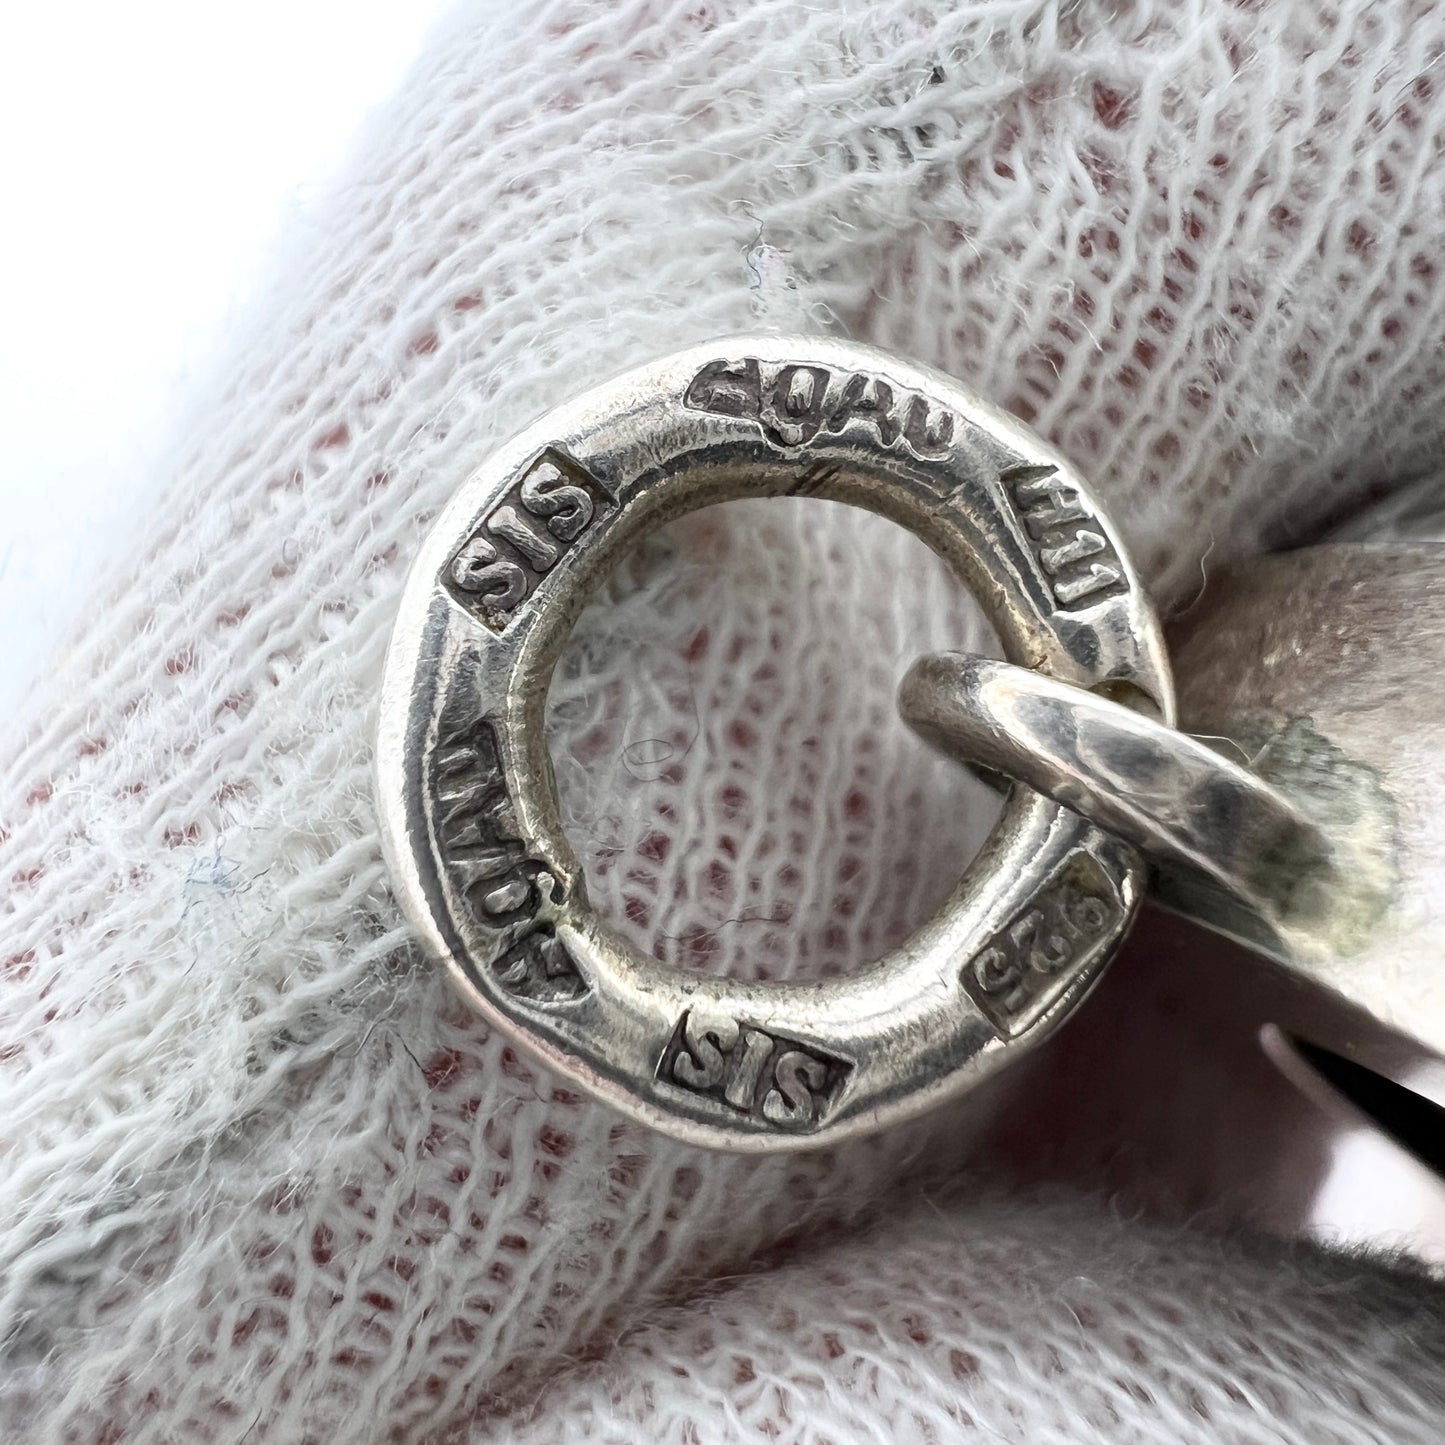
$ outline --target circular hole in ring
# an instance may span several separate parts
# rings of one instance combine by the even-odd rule
[[[636,947],[677,968],[742,979],[817,980],[850,974],[892,949],[940,908],[998,816],[1002,800],[963,769],[936,756],[899,719],[894,701],[898,680],[918,654],[947,648],[1001,656],[999,644],[973,597],[924,542],[896,523],[842,502],[773,498],[721,503],[690,514],[649,535],[627,554],[578,621],[553,675],[547,702],[547,738],[564,826],[585,873],[593,909]]]

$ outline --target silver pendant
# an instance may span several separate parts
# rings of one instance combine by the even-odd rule
[[[464,484],[422,549],[402,602],[384,682],[376,767],[382,832],[397,896],[421,937],[480,1011],[569,1078],[635,1117],[692,1142],[747,1150],[798,1149],[881,1128],[970,1088],[1043,1038],[1084,997],[1131,924],[1147,880],[1141,851],[1031,788],[1012,788],[993,833],[939,914],[902,946],[856,977],[811,984],[746,983],[699,977],[646,958],[594,915],[558,814],[542,727],[548,679],[575,619],[619,556],[652,528],[693,509],[740,497],[812,496],[859,504],[913,529],[949,563],[984,606],[1008,658],[1089,696],[1120,698],[1168,726],[1174,698],[1159,622],[1113,530],[1070,463],[1019,424],[947,377],[865,346],[825,339],[754,336],[707,344],[638,369],[558,408],[497,451]]]

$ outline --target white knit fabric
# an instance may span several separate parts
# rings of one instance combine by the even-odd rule
[[[1318,1445],[1439,1440],[1439,1417],[1421,1416],[1421,1396],[1409,1383],[1445,1367],[1441,1336],[1418,1299],[1389,1278],[1350,1287],[1352,1310],[1320,1315],[1319,1294],[1338,1285],[1338,1271],[1307,1251],[1290,1256],[1137,1225],[1128,1231],[1069,1200],[984,1200],[953,1209],[927,1199],[859,1236],[772,1259],[766,1270],[653,1316],[600,1361],[575,1365],[543,1400],[520,1407],[499,1435],[524,1445],[646,1441],[680,1445],[762,1440],[908,1442],[1003,1440],[1038,1445],[1143,1445],[1183,1441]]]
[[[411,944],[385,887],[368,778],[377,683],[399,588],[420,536],[469,466],[495,442],[595,377],[689,341],[758,324],[840,331],[949,370],[1041,429],[1088,473],[1162,597],[1189,600],[1201,562],[1319,525],[1438,458],[1445,422],[1443,14],[1423,0],[891,1],[806,5],[791,0],[465,5],[359,148],[353,168],[185,426],[160,503],[95,599],[79,639],[5,740],[0,957],[0,1434],[33,1441],[871,1440],[1424,1442],[1438,1438],[1444,1320],[1437,1295],[1346,1261],[1294,1260],[1126,1223],[1090,1202],[912,1203],[967,1155],[968,1110],[826,1155],[758,1161],[703,1154],[654,1136],[577,1097],[471,1018]],[[784,977],[846,970],[901,937],[957,877],[990,806],[893,721],[892,685],[908,656],[977,638],[975,615],[920,546],[873,519],[805,502],[703,513],[645,550],[580,637],[554,691],[558,776],[596,905],[647,947],[685,966]]]

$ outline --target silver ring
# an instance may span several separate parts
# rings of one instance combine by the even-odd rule
[[[607,571],[646,531],[695,508],[741,497],[817,496],[864,506],[911,528],[945,559],[985,607],[1009,660],[1173,719],[1173,693],[1158,621],[1117,537],[1069,463],[1012,419],[945,376],[862,345],[826,339],[750,336],[709,343],[638,369],[559,407],[499,449],[466,481],[423,547],[404,595],[386,669],[376,758],[381,827],[397,897],[423,940],[482,1013],[576,1083],[659,1129],[702,1144],[757,1151],[834,1142],[920,1112],[976,1083],[1045,1035],[1087,992],[1132,921],[1146,880],[1140,854],[1039,794],[1015,785],[994,831],[941,910],[903,945],[855,976],[821,983],[743,983],[688,974],[645,957],[594,915],[559,816],[542,729],[546,686],[573,623]]]

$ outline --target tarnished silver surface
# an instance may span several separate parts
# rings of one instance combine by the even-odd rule
[[[1140,850],[1153,863],[1155,896],[1180,912],[1247,944],[1282,966],[1296,987],[1272,989],[1261,1043],[1289,1080],[1338,1118],[1343,1139],[1367,1124],[1382,1132],[1373,1153],[1378,1208],[1356,1214],[1348,1234],[1358,1242],[1402,1249],[1438,1269],[1445,1260],[1445,784],[1440,773],[1445,753],[1445,545],[1400,541],[1335,544],[1237,563],[1215,574],[1202,600],[1174,630],[1183,732],[1066,684],[996,661],[951,654],[920,659],[899,690],[903,715],[940,750],[1046,793]],[[1414,1159],[1385,1150],[1385,1135]]]
[[[1329,545],[1237,564],[1214,578],[1200,613],[1179,630],[1177,653],[1185,734],[1135,710],[1009,664],[953,653],[924,658],[912,667],[899,692],[903,716],[936,747],[973,764],[1027,783],[1141,850],[1154,863],[1160,900],[1340,993],[1378,1019],[1445,1055],[1445,789],[1438,772],[1445,749],[1445,713],[1437,681],[1445,667],[1445,548],[1430,542]]]
[[[1341,800],[1339,793],[1350,781],[1345,760],[1320,753],[1314,760],[1327,774],[1290,795],[1215,749],[1228,742],[1246,762],[1251,757],[1230,734],[1211,734],[1213,746],[1130,708],[1008,663],[965,654],[938,654],[916,661],[899,688],[900,712],[913,728],[943,753],[1038,790],[1139,849],[1154,864],[1153,893],[1159,901],[1286,964],[1312,967],[1359,950],[1398,899],[1396,860],[1380,845],[1390,843],[1394,806],[1379,787],[1356,786]],[[1309,720],[1295,717],[1287,726],[1292,738],[1310,731]]]
[[[1357,1017],[1338,1039],[1318,1040],[1445,1105],[1445,937],[1445,700],[1445,547],[1424,541],[1327,545],[1235,564],[1213,577],[1205,604],[1175,630],[1180,676],[1187,679],[1185,726],[1197,734],[1229,737],[1257,774],[1287,795],[1330,836],[1356,909],[1343,909],[1333,927],[1286,960],[1299,974],[1348,1003]]]
[[[1075,687],[1134,698],[1171,722],[1173,691],[1156,618],[1112,530],[1070,465],[1014,421],[946,377],[861,345],[760,335],[707,344],[625,375],[554,411],[489,457],[462,487],[421,552],[401,607],[384,683],[377,760],[381,825],[397,895],[430,950],[444,960],[476,1007],[574,1080],[656,1127],[702,1143],[746,1149],[794,1148],[876,1128],[959,1092],[1044,1035],[1085,994],[1130,923],[1139,900],[1144,868],[1136,851],[1028,788],[1012,789],[994,832],[939,914],[904,945],[856,977],[816,984],[751,984],[685,974],[639,954],[592,913],[558,815],[543,736],[543,702],[553,666],[576,618],[608,569],[643,533],[684,512],[737,497],[818,496],[865,506],[913,529],[949,563],[983,605],[1010,659]]]

